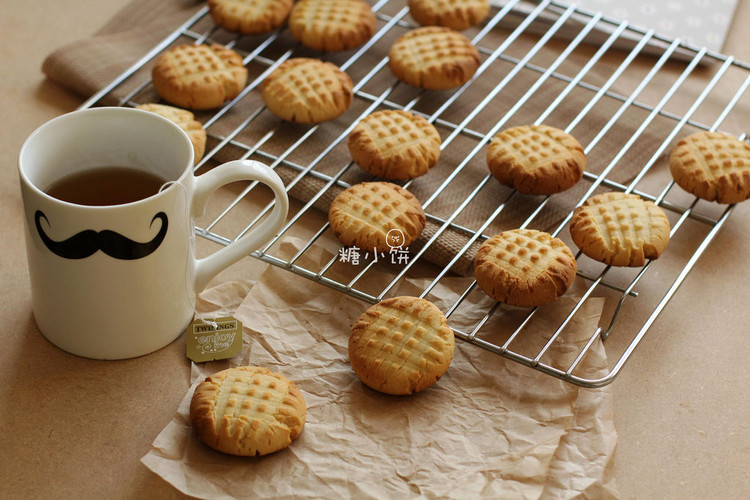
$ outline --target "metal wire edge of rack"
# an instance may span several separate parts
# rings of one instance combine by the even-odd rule
[[[635,188],[685,125],[716,131],[750,85],[748,76],[712,124],[706,125],[692,118],[696,110],[730,67],[748,71],[750,67],[730,57],[669,39],[620,21],[550,0],[535,2],[530,11],[497,47],[485,48],[480,41],[522,2],[511,0],[497,10],[472,40],[485,58],[477,72],[477,76],[497,60],[509,63],[513,68],[472,113],[458,124],[442,119],[440,114],[474,83],[474,78],[454,92],[439,109],[425,119],[452,131],[443,142],[444,148],[460,134],[479,142],[465,161],[455,168],[459,173],[470,160],[549,79],[565,83],[565,88],[535,123],[542,123],[575,87],[592,91],[592,100],[565,129],[569,132],[581,121],[598,101],[605,97],[623,104],[584,150],[587,155],[609,129],[616,126],[623,113],[631,107],[649,112],[647,118],[600,174],[584,173],[584,179],[591,184],[577,205],[582,203],[599,187],[635,193],[679,217],[670,230],[672,237],[688,219],[707,225],[710,229],[625,349],[606,375],[593,380],[573,374],[598,337],[606,339],[614,327],[626,298],[638,296],[635,288],[653,263],[648,262],[627,287],[607,283],[608,266],[597,277],[578,272],[589,285],[578,303],[535,356],[522,355],[509,347],[539,309],[532,308],[518,327],[501,346],[478,337],[477,333],[495,311],[496,303],[470,332],[453,328],[457,338],[562,380],[584,387],[601,387],[613,381],[652,325],[728,219],[735,206],[730,205],[717,217],[704,216],[695,210],[698,199],[686,206],[665,200],[674,183],[670,183],[655,195]],[[335,262],[336,255],[320,270],[307,269],[296,262],[327,230],[327,222],[291,260],[272,255],[269,250],[312,206],[323,190],[297,213],[271,242],[252,254],[256,258],[370,303],[381,301],[420,258],[427,248],[448,228],[461,231],[470,236],[469,241],[446,267],[439,272],[421,294],[424,298],[448,274],[452,264],[474,243],[490,236],[483,233],[501,212],[514,193],[504,200],[477,231],[463,227],[455,221],[473,195],[446,217],[437,217],[429,212],[429,206],[450,182],[449,177],[430,198],[422,202],[429,219],[439,225],[438,231],[388,285],[376,295],[359,290],[356,285],[372,264],[368,265],[350,282],[342,283],[324,275]],[[540,361],[583,304],[599,286],[617,290],[621,295],[608,326],[596,328],[570,366],[561,368]],[[219,144],[196,166],[196,171],[218,150],[228,145],[244,150],[243,158],[259,154],[275,167],[281,164],[300,172],[287,190],[305,175],[316,176],[330,186],[349,187],[342,177],[347,168],[332,176],[314,170],[315,166],[334,146],[348,135],[356,120],[308,165],[298,165],[288,159],[289,154],[319,127],[313,126],[281,155],[267,153],[261,148],[266,137],[251,147],[238,141],[235,136],[262,112],[261,107],[229,134],[215,137]],[[609,179],[608,175],[656,117],[669,118],[676,125],[634,179],[627,186]],[[516,104],[485,134],[467,128],[471,120],[522,68],[539,73],[539,78]],[[80,108],[93,107],[182,36],[199,44],[210,40],[217,26],[200,33],[191,29],[209,13],[207,7],[203,7],[112,82],[85,102]],[[664,108],[666,104],[698,65],[708,60],[721,66],[686,114],[675,114]],[[635,58],[651,43],[658,43],[664,52],[631,95],[619,95],[611,87]],[[678,52],[689,55],[683,72],[655,106],[638,100],[640,93],[664,64]],[[584,76],[626,32],[634,39],[633,46],[617,69],[603,85],[597,86],[583,81]],[[268,73],[292,55],[291,49],[275,60],[267,59],[261,53],[281,35],[281,31],[272,34],[253,51],[245,55],[244,62],[255,61],[268,67],[239,96],[218,110],[204,126],[208,127],[248,93],[257,88]],[[558,72],[558,67],[592,31],[603,26],[608,28],[606,39],[574,78]],[[530,59],[575,15],[581,25],[580,31],[548,67],[536,66]],[[404,19],[409,10],[405,6],[395,15],[385,15],[380,10],[391,0],[380,0],[372,6],[378,20],[384,23],[369,42],[359,49],[340,67],[344,70],[394,26],[413,27]],[[506,54],[506,50],[543,13],[554,13],[555,19],[528,53],[520,59]],[[392,88],[376,96],[362,90],[370,78],[388,63],[385,57],[354,88],[355,96],[369,104],[361,119],[379,106],[413,110],[418,98],[403,106],[387,100]],[[204,228],[196,228],[197,235],[223,245],[234,241],[211,230],[234,204]],[[445,313],[448,318],[475,289],[475,282],[465,290]],[[150,85],[150,81],[144,81],[119,101],[119,105],[129,105],[134,96]],[[549,201],[548,196],[520,227],[528,226]],[[235,239],[251,228],[273,207],[270,203]],[[551,234],[557,236],[572,218],[572,210]],[[477,193],[490,178],[489,174],[472,192]],[[252,183],[236,200],[235,204],[254,187]]]

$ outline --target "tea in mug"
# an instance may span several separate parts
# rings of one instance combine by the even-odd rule
[[[104,166],[91,168],[84,171],[71,174],[56,181],[46,189],[47,194],[59,200],[80,205],[95,206],[105,206],[125,204],[147,198],[156,194],[167,181],[154,173],[132,167],[122,166]]]

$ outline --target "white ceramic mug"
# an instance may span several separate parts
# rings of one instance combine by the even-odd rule
[[[34,318],[42,334],[60,348],[81,356],[99,359],[122,359],[148,354],[176,340],[193,318],[195,297],[214,275],[270,240],[284,224],[289,204],[283,183],[272,169],[256,161],[240,160],[225,163],[196,178],[193,174],[193,148],[187,135],[180,127],[155,113],[124,107],[104,107],[76,111],[50,120],[30,135],[19,153],[19,171],[26,224],[26,242]],[[203,213],[208,196],[223,184],[250,179],[269,186],[275,195],[275,209],[258,227],[206,258],[194,258],[194,219]],[[44,192],[52,183],[69,174],[104,165],[124,165],[149,170],[169,181],[158,194],[125,205],[87,206],[60,201]],[[119,245],[108,238],[138,243],[139,249],[126,256],[112,249]]]

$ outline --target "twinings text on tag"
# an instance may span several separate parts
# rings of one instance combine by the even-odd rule
[[[187,331],[187,357],[196,362],[203,362],[231,358],[240,352],[242,344],[242,323],[233,317],[220,318],[207,320],[197,319],[191,323]]]

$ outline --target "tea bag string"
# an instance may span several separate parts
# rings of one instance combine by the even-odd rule
[[[192,216],[189,212],[185,220],[186,226],[186,234],[190,236],[191,243],[188,247],[188,258],[185,259],[184,280],[185,289],[194,313],[194,317],[206,324],[210,325],[214,330],[218,329],[218,324],[215,320],[206,318],[197,310],[197,299],[198,291],[194,289],[193,284],[189,282],[189,272],[190,260],[194,257],[195,249],[193,242],[194,236],[194,225]],[[167,181],[160,187],[159,192],[160,193],[172,185],[177,185],[181,190],[185,202],[185,206],[189,208],[189,198],[187,188],[181,183],[177,181]]]

